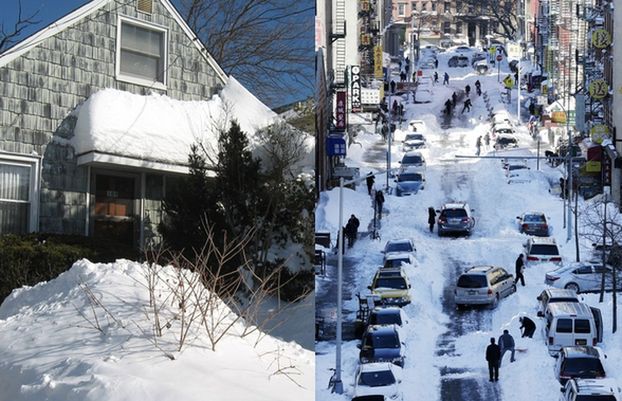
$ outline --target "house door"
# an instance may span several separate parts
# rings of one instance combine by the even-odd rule
[[[125,243],[134,245],[137,244],[137,210],[136,212],[137,177],[133,176],[122,176],[103,174],[95,174],[95,206],[93,222],[93,236],[97,238],[113,239]]]

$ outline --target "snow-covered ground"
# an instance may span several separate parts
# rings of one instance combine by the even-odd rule
[[[474,84],[478,78],[494,105],[498,102],[501,84],[497,83],[497,71],[484,76],[477,75],[472,68],[447,68],[447,61],[452,52],[439,54],[439,77],[447,70],[451,77],[449,87],[433,86],[435,97],[431,104],[406,105],[406,119],[425,120],[428,148],[421,150],[427,161],[425,190],[409,197],[386,196],[385,208],[389,213],[382,219],[381,240],[361,239],[346,254],[357,262],[356,282],[346,284],[351,292],[365,293],[377,268],[382,262],[382,250],[387,240],[408,237],[413,239],[417,248],[417,265],[406,268],[412,285],[411,294],[413,303],[403,308],[410,319],[407,327],[406,362],[401,387],[405,400],[441,400],[442,380],[452,379],[452,374],[442,373],[454,369],[462,372],[453,375],[476,378],[481,388],[475,390],[480,394],[489,394],[487,387],[496,386],[496,399],[517,401],[558,399],[560,386],[553,374],[554,359],[549,356],[541,332],[542,321],[536,317],[536,296],[545,288],[544,275],[556,265],[546,264],[528,267],[525,274],[526,284],[491,311],[465,312],[466,330],[454,339],[455,350],[450,353],[437,353],[441,337],[451,322],[441,301],[455,266],[451,262],[463,267],[484,264],[500,265],[513,274],[515,261],[527,237],[517,231],[516,215],[532,210],[542,211],[548,216],[565,262],[572,262],[575,256],[574,241],[566,242],[566,231],[563,227],[562,199],[548,191],[562,173],[540,161],[540,171],[536,171],[536,160],[527,161],[535,178],[530,183],[508,184],[499,160],[457,159],[455,155],[475,155],[477,137],[485,134],[489,127],[484,100],[476,95]],[[358,362],[357,340],[344,342],[342,373],[345,395],[332,394],[326,388],[335,363],[335,342],[322,342],[316,344],[316,400],[349,400],[353,393],[354,375]],[[427,231],[427,209],[431,206],[437,208],[449,200],[467,200],[473,209],[476,222],[474,233],[468,238],[441,238]],[[618,362],[622,356],[622,335],[612,333],[611,294],[606,294],[604,303],[598,303],[598,294],[584,294],[584,301],[603,310],[605,334],[601,348],[609,355],[605,362],[605,370],[622,386],[622,374]],[[485,352],[490,336],[497,337],[507,328],[517,342],[517,362],[510,364],[507,356],[501,369],[499,384],[489,383]],[[371,127],[358,133],[357,144],[349,147],[347,165],[360,167],[362,175],[373,170],[384,160],[371,161],[366,155],[380,140]],[[454,91],[462,90],[467,83],[472,87],[473,110],[461,116],[462,103],[458,104],[452,120],[452,128],[441,129],[443,104]],[[361,218],[361,227],[366,227],[372,213],[364,181],[356,190],[345,192],[344,218],[353,213]],[[334,190],[322,195],[316,215],[316,228],[336,232],[338,197]],[[506,153],[514,155],[535,155],[536,144],[522,127],[517,130],[521,148]],[[533,339],[520,339],[518,317],[521,313],[530,315],[538,326]],[[393,168],[402,155],[400,140],[407,130],[405,122],[396,133],[396,143],[392,150]],[[580,249],[582,257],[589,253],[592,241],[582,240]],[[507,110],[516,116],[516,89]],[[469,325],[469,316],[483,316],[489,323],[481,325],[476,318]],[[376,190],[384,187],[385,177],[376,176]],[[358,310],[355,298],[344,305],[349,310]],[[496,154],[490,147],[483,146],[481,155]],[[501,66],[501,79],[508,73],[507,62]],[[318,278],[315,288],[320,288],[326,283]],[[356,318],[353,313],[344,317],[351,322]],[[579,201],[579,209],[588,207],[585,202]]]
[[[237,320],[213,350],[205,330],[198,323],[192,326],[180,351],[180,334],[184,332],[177,305],[172,305],[171,292],[179,283],[176,271],[170,267],[161,268],[159,282],[154,293],[162,309],[161,314],[163,333],[161,337],[154,335],[154,317],[147,288],[148,269],[143,264],[121,260],[112,264],[95,264],[81,259],[69,270],[50,282],[15,290],[0,306],[0,401],[61,401],[212,400],[216,401],[243,400],[269,401],[276,400],[312,400],[314,395],[314,354],[293,341],[285,341],[257,331],[244,337],[239,336],[249,326]],[[280,337],[292,339],[304,334],[294,319],[304,319],[311,314],[313,303],[309,298],[277,330]],[[222,323],[228,324],[235,316],[225,304],[218,308],[225,318]]]

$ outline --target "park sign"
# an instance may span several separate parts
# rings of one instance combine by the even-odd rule
[[[360,66],[355,65],[350,67],[350,90],[351,112],[361,112],[361,91],[360,70]]]

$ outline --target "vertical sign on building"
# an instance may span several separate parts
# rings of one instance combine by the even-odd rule
[[[361,94],[360,71],[360,66],[355,65],[350,67],[350,90],[351,112],[361,112]]]
[[[347,96],[346,91],[336,91],[336,108],[335,112],[336,120],[335,128],[339,131],[346,131],[346,120]]]
[[[374,47],[374,77],[378,79],[382,79],[383,77],[383,53],[382,44],[379,44]]]

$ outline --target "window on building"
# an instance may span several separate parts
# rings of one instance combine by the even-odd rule
[[[38,197],[34,195],[38,194],[38,188],[36,187],[38,170],[38,160],[32,159],[25,157],[5,158],[0,155],[0,234],[12,233],[19,234],[25,233],[37,230],[38,202]]]
[[[406,3],[398,3],[398,15],[401,16],[405,16],[406,12]]]
[[[411,11],[416,11],[417,9],[417,2],[413,1],[411,3]]]
[[[446,13],[450,12],[451,6],[450,8],[450,3],[449,1],[445,1],[444,4],[444,12]]]
[[[436,11],[437,9],[436,4],[435,2],[431,2],[431,9],[432,11]]]
[[[447,21],[443,23],[443,33],[448,34],[452,33],[451,32],[451,22]]]
[[[454,3],[456,4],[456,12],[459,13],[463,11],[462,9],[463,5],[462,7],[462,1],[458,0]]]
[[[161,28],[139,22],[121,18],[119,22],[118,35],[117,78],[139,84],[161,87],[166,86],[166,42],[167,38],[166,30]]]
[[[456,34],[461,34],[463,33],[462,28],[462,22],[456,22]]]

